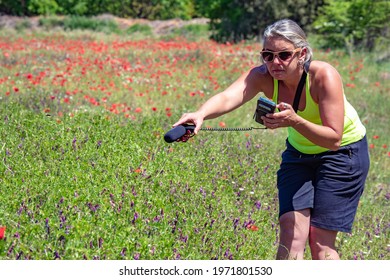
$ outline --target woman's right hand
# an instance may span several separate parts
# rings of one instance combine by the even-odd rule
[[[179,120],[174,124],[173,123],[173,127],[175,127],[182,124],[193,124],[195,125],[194,134],[197,134],[201,127],[204,119],[203,114],[201,114],[198,110],[197,112],[187,113],[183,114]]]

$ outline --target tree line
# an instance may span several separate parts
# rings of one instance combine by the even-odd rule
[[[205,17],[210,19],[210,29],[212,33],[212,38],[220,42],[238,42],[244,40],[260,38],[262,32],[266,26],[276,20],[283,18],[289,18],[294,20],[302,26],[306,32],[321,35],[324,46],[333,48],[362,49],[370,51],[389,42],[390,1],[386,0],[248,0],[244,1],[240,0],[118,0],[114,1],[110,0],[0,0],[0,15],[10,15],[26,17],[35,16],[65,15],[70,16],[95,16],[108,13],[118,17],[127,18],[139,18],[153,20],[162,20],[176,18],[187,20],[192,18]]]

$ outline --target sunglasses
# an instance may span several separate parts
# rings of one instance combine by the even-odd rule
[[[284,61],[286,61],[292,58],[296,52],[300,51],[301,49],[302,48],[297,48],[292,51],[282,51],[278,52],[266,51],[264,50],[260,52],[262,58],[264,62],[273,62],[276,56],[281,60]]]

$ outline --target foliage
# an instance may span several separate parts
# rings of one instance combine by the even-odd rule
[[[48,30],[56,27],[60,27],[66,30],[73,30],[77,29],[84,30],[89,30],[107,33],[120,33],[121,31],[118,25],[115,21],[108,19],[100,19],[88,17],[81,16],[59,17],[52,16],[40,18],[39,23],[42,27]]]
[[[214,31],[213,38],[220,42],[224,42],[228,41],[233,42],[256,38],[260,39],[264,28],[276,20],[284,18],[290,18],[294,20],[305,29],[309,30],[312,22],[316,15],[318,8],[323,4],[321,0],[317,1],[299,0],[300,1],[284,0],[280,1],[264,0],[253,0],[249,1],[229,0],[221,0],[218,5],[214,5],[212,9],[208,14],[211,19],[211,29]]]
[[[143,24],[133,24],[133,25],[128,28],[127,27],[126,33],[129,34],[137,33],[141,33],[145,35],[151,35],[153,34],[153,30],[152,29],[149,25]]]
[[[193,0],[123,0],[119,1],[103,0],[29,0],[22,1],[6,0],[0,0],[0,11],[6,14],[22,16],[43,15],[67,15],[90,16],[94,16],[106,13],[110,13],[116,16],[123,17],[141,18],[148,19],[166,19],[175,18],[188,19],[192,18],[195,13]]]
[[[260,40],[265,27],[275,21],[284,18],[289,18],[299,23],[306,32],[323,36],[320,43],[322,48],[346,48],[351,56],[355,49],[372,51],[377,49],[381,54],[377,60],[381,61],[390,58],[390,52],[387,47],[390,43],[389,25],[390,15],[390,2],[385,0],[277,0],[252,0],[248,1],[234,0],[125,0],[118,1],[104,0],[26,0],[22,1],[6,0],[0,0],[0,11],[5,14],[21,16],[30,16],[39,15],[52,16],[56,15],[77,16],[71,21],[84,21],[80,25],[92,25],[92,22],[88,23],[80,16],[93,17],[108,13],[121,18],[139,18],[153,20],[162,20],[175,18],[186,19],[197,17],[206,17],[211,19],[209,27],[211,38],[219,42],[229,42],[236,43],[244,40],[253,39]],[[50,21],[45,21],[46,27]]]
[[[28,9],[31,14],[48,15],[54,14],[61,10],[60,6],[58,4],[55,0],[30,0],[27,5]]]
[[[350,54],[356,49],[364,49],[371,51],[380,45],[389,45],[390,41],[389,37],[390,33],[389,23],[390,19],[390,2],[381,0],[327,0],[325,5],[321,10],[321,14],[314,23],[314,28],[319,35],[323,36],[323,47],[340,48],[346,48]]]
[[[88,29],[88,30],[104,32],[111,33],[119,33],[119,28],[116,22],[111,20],[101,20],[85,17],[75,16],[71,16],[73,17],[69,17],[65,18],[64,23],[63,21],[65,31],[66,30],[83,29]]]
[[[179,28],[174,28],[170,34],[163,37],[167,38],[169,37],[173,38],[176,37],[180,37],[184,38],[189,41],[195,41],[204,40],[209,38],[209,30],[208,25],[202,24],[188,24],[184,26]]]

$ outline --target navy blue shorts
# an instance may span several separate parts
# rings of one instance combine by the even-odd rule
[[[285,213],[296,210],[311,209],[311,225],[320,228],[337,231],[347,232],[351,232],[352,226],[360,198],[363,192],[365,182],[370,165],[367,141],[366,136],[362,140],[340,148],[336,151],[328,151],[323,153],[311,155],[302,153],[297,150],[286,140],[287,149],[283,152],[281,165],[277,173],[277,182],[279,193],[279,217]]]

